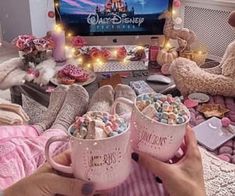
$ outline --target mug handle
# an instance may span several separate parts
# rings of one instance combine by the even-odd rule
[[[64,173],[72,174],[73,173],[72,168],[71,166],[65,166],[61,164],[56,163],[51,156],[49,151],[50,147],[51,144],[55,142],[62,141],[67,142],[71,139],[70,138],[69,136],[53,136],[55,137],[51,137],[47,142],[45,147],[45,151],[46,159],[53,168]]]
[[[134,102],[129,100],[129,99],[122,97],[120,97],[116,99],[111,108],[111,114],[117,114],[116,109],[118,104],[125,104],[131,107],[133,107],[134,103]]]

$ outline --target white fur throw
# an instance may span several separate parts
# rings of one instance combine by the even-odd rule
[[[38,78],[36,78],[33,76],[20,69],[20,68],[23,64],[21,59],[19,58],[14,58],[0,64],[0,89],[3,90],[7,89],[13,86],[20,85],[21,85],[26,81],[24,80],[30,81],[34,80],[34,82],[40,85],[47,85],[52,77],[55,75],[55,68],[56,64],[54,60],[52,59],[51,59],[44,61],[38,65],[37,65],[36,69],[38,69],[40,74]]]
[[[40,85],[47,85],[51,79],[52,79],[56,72],[56,63],[53,59],[49,59],[49,60],[44,61],[37,66],[37,70],[38,68],[40,75],[39,73],[39,77],[34,79],[34,82]]]

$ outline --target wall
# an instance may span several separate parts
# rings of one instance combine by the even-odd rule
[[[196,34],[200,42],[201,42],[202,48],[208,48],[209,56],[210,59],[218,60],[219,61],[223,55],[229,43],[231,43],[235,38],[235,33],[234,31],[227,22],[228,16],[232,10],[235,10],[235,0],[183,0],[182,3],[181,16],[184,20],[184,26],[194,31]]]
[[[0,0],[0,22],[2,26],[3,39],[7,41],[10,41],[15,37],[20,34],[31,33],[31,24],[30,20],[29,7],[28,0],[22,0],[18,1],[14,0]]]
[[[54,25],[55,19],[53,18],[49,18],[48,15],[48,11],[52,10],[53,12],[54,10],[54,0],[29,0],[30,9],[30,13],[32,29],[32,33],[36,36],[41,37],[45,35],[47,31],[52,30]]]
[[[53,27],[55,19],[48,18],[48,11],[54,10],[54,0],[0,0],[0,23],[2,26],[3,39],[6,41],[10,41],[18,35],[21,34],[33,34],[36,36],[40,37],[45,35],[47,31],[51,30]]]

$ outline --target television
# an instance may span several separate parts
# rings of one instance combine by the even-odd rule
[[[73,35],[79,35],[84,37],[87,41],[89,45],[143,45],[150,44],[152,40],[163,34],[163,28],[166,20],[159,20],[158,17],[167,10],[171,11],[173,0],[55,0],[56,22],[62,24],[68,32],[72,32]]]

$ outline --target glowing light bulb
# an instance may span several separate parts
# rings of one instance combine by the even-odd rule
[[[71,37],[72,35],[72,33],[68,33],[68,37]]]
[[[70,48],[67,46],[65,46],[65,50],[68,50]]]
[[[58,7],[59,5],[59,3],[55,3],[55,6]]]
[[[128,62],[128,58],[127,57],[123,59],[123,62],[124,64]]]
[[[137,46],[136,49],[139,50],[144,49],[144,47],[142,46]]]
[[[202,51],[198,51],[198,54],[201,55],[202,55],[203,52]]]
[[[176,12],[173,8],[172,13],[173,16],[174,14],[175,16]]]
[[[78,58],[78,63],[82,63],[83,61],[83,59],[82,58]]]
[[[56,24],[54,28],[55,31],[59,33],[60,32],[61,32],[63,28],[62,29],[62,25]]]
[[[98,64],[101,60],[99,58],[96,59],[96,60]]]
[[[85,65],[89,68],[91,67],[91,64],[89,64]]]
[[[72,48],[71,52],[74,53],[76,52],[76,49],[74,48]]]
[[[113,52],[113,56],[117,56],[117,50],[114,50]]]
[[[169,42],[167,43],[166,43],[165,47],[166,49],[170,49],[171,48],[171,44]]]

